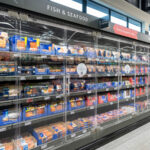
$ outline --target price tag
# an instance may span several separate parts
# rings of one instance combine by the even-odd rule
[[[113,102],[110,102],[110,105],[113,105]]]
[[[129,101],[129,99],[126,99],[126,101]]]
[[[62,96],[63,95],[60,95],[56,96],[56,98],[61,98]]]
[[[20,56],[19,52],[18,54],[14,54],[14,57],[19,57]]]
[[[44,100],[49,100],[50,98],[50,96],[46,96],[48,97],[44,97]]]
[[[71,135],[72,138],[76,136],[76,134],[74,133],[72,134]]]
[[[20,80],[26,80],[25,76],[21,76],[23,77],[20,77]]]
[[[110,74],[107,74],[107,76],[110,76]]]
[[[90,61],[93,59],[89,58],[87,59]]]
[[[88,94],[89,92],[89,94],[93,92],[91,91],[87,91]]]
[[[30,98],[29,99],[28,98],[26,102],[29,103],[33,102],[33,100],[34,99]]]
[[[43,149],[47,148],[47,144],[45,144],[41,146],[41,149]]]
[[[62,56],[58,56],[58,59],[63,59],[63,57]]]
[[[49,79],[55,79],[55,76],[50,76]]]
[[[2,132],[6,131],[6,127],[2,128],[0,128],[0,132]]]
[[[92,77],[92,75],[90,74],[88,74],[88,77]]]
[[[48,56],[45,55],[41,56],[41,58],[48,58],[46,57]]]
[[[106,88],[106,91],[109,91],[109,88]]]
[[[87,129],[85,129],[81,132],[84,133],[88,132],[87,131]]]
[[[94,109],[94,106],[90,106],[90,109]]]
[[[37,76],[36,79],[38,80],[40,80],[44,77],[40,76]]]
[[[75,112],[73,111],[71,111],[70,114],[75,114]]]
[[[31,125],[31,121],[27,121],[29,122],[25,122],[25,126]]]
[[[139,96],[136,97],[139,98]]]
[[[73,60],[75,58],[73,57],[69,57],[70,60]]]
[[[99,58],[96,58],[96,61],[99,61]]]

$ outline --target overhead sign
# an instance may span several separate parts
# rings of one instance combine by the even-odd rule
[[[137,37],[138,33],[138,32],[134,30],[124,27],[120,25],[115,24],[113,27],[114,33],[127,37],[135,39],[138,39],[138,35]]]
[[[110,21],[104,18],[101,18],[99,21],[99,26],[101,29],[109,27],[110,22],[108,22]]]

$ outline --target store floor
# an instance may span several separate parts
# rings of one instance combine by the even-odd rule
[[[132,131],[117,139],[95,150],[150,150],[150,123],[148,123],[144,125],[139,128],[136,128],[138,129]]]

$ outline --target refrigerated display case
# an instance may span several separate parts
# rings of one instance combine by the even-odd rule
[[[30,149],[34,150],[53,149],[65,149],[74,150],[129,125],[149,116],[149,89],[150,79],[149,74],[150,70],[149,61],[149,43],[145,43],[140,41],[113,35],[113,34],[73,24],[42,15],[38,15],[27,11],[21,16],[22,10],[11,8],[5,5],[0,7],[1,12],[0,17],[0,81],[1,85],[0,90],[0,108],[1,112],[0,117],[0,148],[6,150],[11,150]]]

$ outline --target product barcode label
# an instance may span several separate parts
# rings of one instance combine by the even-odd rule
[[[41,146],[41,149],[43,149],[47,148],[47,144],[45,144]]]
[[[36,79],[38,80],[42,79],[42,76],[37,76]]]
[[[50,98],[50,96],[46,96],[48,97],[44,97],[44,100],[49,100]]]
[[[4,128],[0,128],[0,132],[6,131],[6,130],[5,126]]]
[[[25,126],[31,125],[31,121],[27,121],[29,122],[25,122]]]
[[[25,80],[27,79],[23,76],[19,79],[21,80]]]
[[[74,133],[72,134],[71,135],[72,138],[76,136],[76,134]]]

